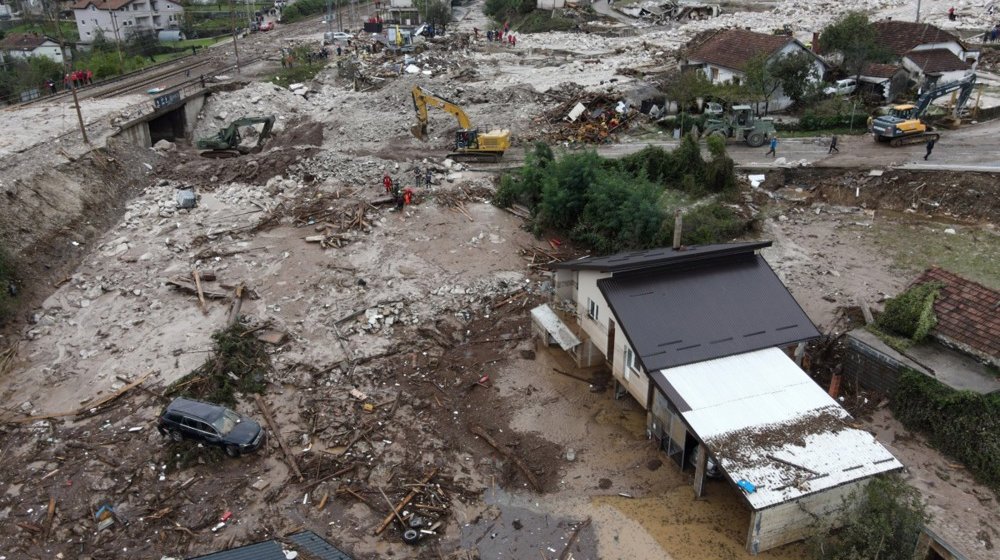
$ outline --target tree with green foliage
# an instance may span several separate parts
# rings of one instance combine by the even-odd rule
[[[812,538],[810,544],[813,560],[913,560],[918,535],[923,526],[930,518],[926,510],[926,505],[917,490],[906,483],[900,476],[894,474],[873,477],[862,491],[855,491],[846,499],[844,511],[839,521],[843,525],[839,530],[831,531],[827,528],[821,528],[822,533]]]
[[[937,324],[937,319],[934,310],[934,302],[942,287],[940,283],[929,282],[911,287],[906,291],[887,301],[883,311],[877,319],[876,324],[879,328],[896,334],[905,336],[915,343],[921,342]]]
[[[859,11],[853,11],[845,14],[822,30],[819,40],[819,45],[824,52],[832,52],[839,53],[842,57],[842,67],[858,80],[863,70],[868,63],[885,61],[889,55],[888,51],[877,43],[874,25],[870,23],[866,14]]]
[[[416,5],[423,16],[424,22],[434,26],[438,32],[442,31],[453,19],[450,3],[440,0],[417,0]]]
[[[731,195],[736,193],[738,189],[736,181],[735,166],[733,159],[728,156],[725,147],[726,143],[725,139],[718,136],[709,136],[706,141],[712,159],[704,164],[704,185],[709,192],[716,193],[725,193]]]
[[[701,69],[691,69],[682,72],[666,86],[665,90],[668,98],[676,102],[680,111],[694,111],[698,109],[696,102],[698,98],[704,98],[713,92],[713,84]]]
[[[754,99],[764,103],[764,114],[768,113],[770,100],[781,86],[781,81],[775,73],[772,61],[766,53],[761,53],[754,56],[748,61],[744,71],[745,75],[744,84],[748,93]]]
[[[486,0],[483,10],[484,14],[501,24],[511,19],[523,16],[530,13],[536,9],[538,3],[534,0]]]
[[[783,93],[795,103],[801,103],[809,91],[809,85],[817,80],[816,71],[814,64],[815,58],[811,54],[800,51],[775,58],[769,64],[769,72],[777,81]]]

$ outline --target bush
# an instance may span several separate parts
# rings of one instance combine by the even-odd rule
[[[271,369],[271,362],[264,343],[258,340],[246,326],[238,323],[213,334],[213,354],[200,367],[176,382],[166,392],[167,396],[183,396],[207,401],[232,407],[236,405],[236,393],[262,393],[266,385],[266,377]]]
[[[935,326],[937,321],[933,306],[941,287],[941,283],[933,283],[918,284],[886,302],[884,311],[878,318],[876,324],[879,328],[896,334],[905,336],[915,343],[921,342]]]
[[[821,130],[853,127],[863,129],[867,127],[868,114],[864,110],[853,113],[853,118],[851,113],[831,115],[817,115],[811,112],[806,112],[799,120],[798,130],[807,131]]]
[[[283,23],[290,23],[302,20],[310,16],[322,13],[326,10],[326,4],[325,0],[298,0],[295,2],[287,5],[281,12],[281,19]],[[339,5],[346,4],[341,0],[334,0],[334,10]]]
[[[531,207],[535,233],[550,229],[558,231],[600,253],[647,248],[662,245],[672,237],[674,209],[691,206],[691,196],[709,191],[722,192],[736,186],[732,160],[726,155],[724,142],[711,144],[713,159],[707,163],[702,159],[698,144],[689,135],[674,153],[650,146],[620,160],[603,159],[593,151],[567,154],[557,160],[548,146],[537,143],[527,155],[525,164],[517,175],[502,176],[493,204],[504,207],[516,202]],[[734,238],[744,233],[753,225],[715,200],[693,205],[685,218],[683,241],[687,244],[713,243]]]
[[[890,403],[893,414],[908,429],[926,434],[932,445],[966,465],[976,478],[996,491],[1000,491],[1000,393],[984,395],[967,391],[956,391],[930,377],[915,371],[906,371],[899,377],[896,391]]]
[[[825,531],[809,542],[814,560],[913,560],[918,535],[929,518],[919,492],[897,475],[883,475],[871,479],[861,492],[854,492],[847,498],[841,520],[842,528],[833,532]]]

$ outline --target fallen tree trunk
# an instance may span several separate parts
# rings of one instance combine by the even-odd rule
[[[514,463],[532,486],[539,493],[543,492],[542,485],[534,474],[523,460],[513,454],[507,449],[499,444],[480,426],[470,426],[469,429],[471,433],[480,437],[507,459]]]

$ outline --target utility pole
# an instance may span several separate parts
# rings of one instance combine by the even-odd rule
[[[241,73],[239,56],[237,42],[237,32],[236,21],[235,0],[230,0],[231,23],[232,27],[233,41],[234,50],[236,62],[236,70],[238,74]]]
[[[918,0],[917,2],[916,15],[915,22],[919,23],[920,21],[921,0]]]
[[[90,143],[86,130],[77,93],[75,80],[69,80],[69,82],[80,129],[84,143],[89,145]],[[64,71],[66,75],[70,75],[71,67],[65,55],[65,42],[58,14],[58,5],[56,5],[56,12],[53,18],[57,32],[59,40],[60,49],[63,60]]]

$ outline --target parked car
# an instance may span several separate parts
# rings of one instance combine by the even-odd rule
[[[344,43],[354,38],[351,34],[344,32],[325,32],[323,36],[323,44],[328,45],[336,43]]]
[[[838,80],[832,85],[824,88],[823,92],[827,95],[848,95],[854,93],[857,88],[857,81],[852,78],[846,79]]]
[[[272,21],[261,23],[259,29],[264,32],[269,31],[274,29],[274,22]]]
[[[265,430],[258,423],[227,408],[211,403],[183,398],[175,398],[164,410],[158,419],[157,428],[160,433],[175,442],[190,439],[208,445],[220,446],[229,456],[234,457],[257,450],[262,446],[266,438]]]

